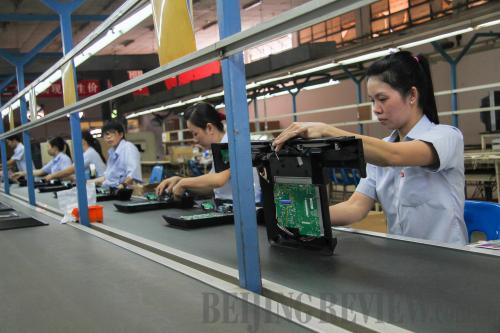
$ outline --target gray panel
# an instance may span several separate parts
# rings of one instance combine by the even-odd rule
[[[261,264],[263,277],[286,286],[328,300],[334,297],[341,305],[413,331],[430,332],[500,332],[500,319],[497,315],[500,304],[499,278],[500,274],[500,257],[491,256],[420,244],[337,231],[338,244],[333,257],[320,256],[313,252],[273,247],[269,246],[264,228],[259,228]],[[105,224],[237,269],[233,226],[220,226],[186,231],[167,227],[161,218],[162,211],[154,211],[135,214],[123,214],[114,211],[109,202],[105,204]],[[43,196],[38,193],[37,198],[42,201]]]
[[[0,332],[212,332],[255,331],[262,332],[303,332],[307,330],[221,292],[200,282],[187,277],[84,232],[56,222],[45,228],[34,228],[0,232],[0,264],[1,268],[0,287]],[[226,307],[228,317],[224,320],[224,306],[214,306],[204,312],[204,301],[214,304],[215,300],[235,308]],[[236,323],[229,322],[240,316]],[[243,320],[243,313],[249,316]]]

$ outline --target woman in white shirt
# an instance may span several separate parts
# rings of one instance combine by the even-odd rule
[[[103,176],[106,167],[102,153],[101,147],[99,141],[92,136],[89,131],[82,131],[82,143],[85,172],[88,178],[94,178]],[[48,182],[53,179],[59,179],[66,178],[70,176],[75,173],[75,168],[74,164],[62,170],[57,172],[46,176],[45,178]]]
[[[321,123],[293,123],[275,139],[274,144],[277,150],[290,138],[298,136],[309,138],[347,136],[354,136],[362,140],[367,166],[367,177],[362,179],[355,192],[347,201],[330,207],[330,214],[333,225],[347,225],[365,218],[377,199],[382,204],[388,223],[388,232],[392,234],[461,245],[467,243],[467,232],[464,220],[464,146],[462,133],[457,128],[439,123],[431,76],[428,61],[422,56],[413,56],[410,52],[402,51],[387,56],[371,65],[367,72],[367,90],[373,105],[373,111],[382,125],[392,130],[392,134],[383,140],[346,131]]]
[[[8,166],[12,168],[14,165],[17,167],[17,171],[26,172],[26,161],[24,153],[24,146],[21,141],[21,137],[18,135],[13,135],[6,140],[9,147],[13,150],[13,154],[7,162]]]
[[[71,160],[70,151],[69,147],[63,138],[59,137],[56,137],[48,141],[48,151],[49,155],[53,157],[49,162],[40,169],[32,171],[35,177],[40,177],[53,174],[65,169],[70,166],[72,162]],[[26,176],[26,172],[16,172],[12,177],[16,179],[22,176]]]
[[[156,193],[160,195],[165,191],[179,197],[186,191],[204,194],[209,194],[213,193],[216,199],[223,200],[232,200],[232,192],[230,180],[230,169],[215,174],[213,164],[210,173],[201,176],[184,178],[177,176],[166,179],[159,184],[156,189]],[[216,111],[212,105],[202,102],[190,106],[186,111],[184,117],[186,119],[188,129],[192,132],[195,143],[200,145],[206,149],[210,149],[212,143],[227,143],[227,136],[222,121],[226,116]],[[255,168],[253,169],[254,183],[255,201],[260,202],[261,195],[258,174]]]

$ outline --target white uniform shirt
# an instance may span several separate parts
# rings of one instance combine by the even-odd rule
[[[104,173],[105,181],[103,182],[103,186],[108,187],[115,187],[124,182],[126,178],[130,177],[138,182],[142,182],[142,173],[140,161],[140,154],[136,146],[132,143],[122,139],[115,150],[113,147],[108,150],[108,160],[106,169]]]
[[[387,218],[389,234],[394,234],[446,243],[467,244],[467,231],[464,221],[464,149],[463,136],[457,128],[446,125],[435,125],[424,115],[407,135],[406,141],[418,140],[432,144],[439,158],[439,165],[436,170],[424,167],[379,167],[367,163],[367,177],[361,181],[356,190],[381,203]],[[394,131],[385,141],[394,142],[398,137],[398,132]]]
[[[69,156],[62,152],[60,152],[49,162],[44,166],[43,165],[42,169],[46,174],[50,174],[58,172],[67,168],[71,166],[72,162]]]
[[[223,186],[218,188],[214,189],[215,198],[219,199],[232,200],[232,193],[231,180],[229,179]],[[258,173],[255,167],[253,169],[254,190],[255,196],[255,202],[261,202],[261,190],[260,186]],[[220,143],[227,143],[228,141],[227,132],[223,137]],[[212,168],[210,173],[215,173],[213,162],[212,163]]]
[[[11,159],[16,161],[16,165],[19,172],[20,171],[26,172],[26,161],[24,151],[24,146],[22,143],[18,143],[14,150],[14,152],[11,158]]]
[[[88,147],[88,149],[84,152],[83,156],[84,160],[84,166],[86,170],[90,170],[90,164],[94,164],[96,169],[96,177],[100,177],[103,176],[106,169],[106,165],[99,154],[98,153],[93,147]]]

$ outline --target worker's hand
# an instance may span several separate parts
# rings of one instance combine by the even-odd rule
[[[93,179],[88,179],[87,182],[89,184],[93,183],[97,186],[101,186],[104,181],[104,177],[101,177]]]
[[[49,182],[53,179],[54,179],[52,175],[48,174],[50,175],[45,176],[44,179],[45,181]]]
[[[24,177],[25,176],[25,172],[21,171],[17,172],[16,171],[13,175],[12,173],[12,179],[16,180],[20,178],[20,177]]]
[[[174,186],[183,178],[178,176],[173,176],[162,181],[155,189],[156,194],[159,196],[163,195],[163,192],[170,193],[172,193]]]
[[[186,191],[186,188],[184,187],[184,183],[182,179],[180,181],[179,180],[175,186],[173,186],[172,192],[174,196],[174,199],[179,200],[180,200]]]
[[[316,138],[320,138],[327,135],[330,126],[324,123],[316,122],[294,122],[276,137],[272,144],[276,151],[279,151],[285,142],[291,139],[296,137],[309,138],[309,139]]]

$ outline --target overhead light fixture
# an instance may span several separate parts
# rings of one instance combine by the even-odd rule
[[[479,29],[492,26],[500,24],[500,19],[499,19],[497,20],[496,20],[480,24],[475,27],[475,29]]]
[[[2,118],[8,115],[10,112],[11,107],[8,107],[2,110]]]
[[[461,29],[456,31],[436,36],[421,40],[405,44],[397,47],[400,49],[405,49],[429,43],[439,40],[458,35],[466,33],[474,30],[473,28],[469,27],[467,28]]]
[[[61,79],[62,74],[61,70],[56,70],[55,72],[46,79],[38,84],[35,88],[35,95],[37,95],[43,92],[48,88],[52,85],[51,84]]]
[[[102,49],[110,44],[115,40],[136,26],[147,18],[152,15],[152,8],[151,4],[148,4],[142,8],[135,13],[125,19],[119,23],[109,29],[104,36],[99,39],[80,53],[79,55],[75,56],[74,61],[75,67],[79,66],[80,64],[84,62],[93,55],[97,54]]]
[[[98,138],[102,136],[102,130],[101,128],[98,128],[90,130],[90,134],[95,138]]]
[[[336,67],[340,65],[345,65],[357,63],[378,58],[397,52],[401,49],[409,48],[445,38],[462,34],[472,31],[474,28],[466,28],[460,30],[444,34],[418,41],[401,45],[396,48],[390,48],[386,50],[382,50],[343,60],[322,65],[309,69],[278,77],[267,79],[257,82],[252,82],[246,85],[246,90],[256,88],[272,82],[280,81],[311,73]],[[126,117],[128,119],[158,111],[164,110],[181,106],[195,102],[217,97],[224,96],[223,90],[219,92],[204,96],[199,96],[189,100],[176,102],[176,103],[155,108],[131,114]],[[334,85],[339,84],[339,80],[331,80],[321,84],[305,87],[304,90],[311,90]],[[277,93],[258,96],[257,101],[290,93],[285,90]],[[479,25],[475,29],[500,24],[500,20],[496,20]]]
[[[249,10],[254,8],[262,4],[262,0],[253,0],[255,1],[251,1],[244,5],[242,7],[243,10]]]
[[[330,79],[329,81],[324,83],[309,86],[302,88],[305,90],[312,90],[329,86],[331,86],[339,84],[340,82],[341,81],[337,80]]]
[[[295,76],[303,75],[316,72],[319,71],[328,69],[333,68],[340,65],[337,63],[333,62],[331,63],[330,63],[312,68],[298,72],[294,73]]]
[[[185,104],[190,104],[202,101],[206,99],[206,98],[200,95],[200,96],[184,101],[182,102]]]
[[[224,95],[224,92],[223,91],[219,91],[219,92],[204,96],[204,99],[208,99],[222,96]]]
[[[360,62],[373,59],[379,58],[398,51],[400,50],[391,48],[386,50],[378,51],[347,59],[339,61],[337,62],[342,65],[346,65]]]

